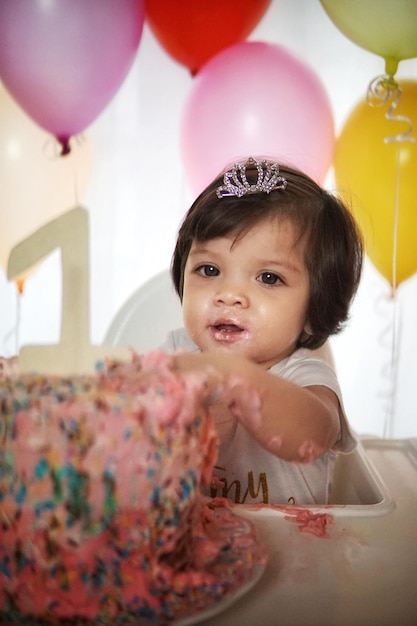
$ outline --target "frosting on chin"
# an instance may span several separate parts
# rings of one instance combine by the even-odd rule
[[[187,613],[187,604],[194,609],[201,603],[217,602],[227,590],[244,582],[251,570],[219,556],[231,551],[254,564],[264,560],[264,551],[256,546],[250,526],[245,533],[230,530],[239,523],[223,501],[207,501],[201,495],[199,486],[209,484],[217,455],[217,435],[204,403],[206,389],[204,375],[172,373],[167,355],[152,353],[128,362],[108,363],[94,376],[63,378],[18,373],[16,361],[0,361],[0,623],[2,617],[52,623],[68,620],[106,624],[156,624]]]

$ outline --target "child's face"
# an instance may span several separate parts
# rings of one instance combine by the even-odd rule
[[[304,259],[304,240],[296,245],[296,232],[291,222],[264,220],[236,241],[233,236],[216,238],[203,243],[193,242],[186,264],[184,276],[183,307],[184,324],[191,338],[202,351],[228,351],[238,353],[267,368],[288,356],[294,351],[298,339],[306,325],[306,314],[309,296],[309,278]]]

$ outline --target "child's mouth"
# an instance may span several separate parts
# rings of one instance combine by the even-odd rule
[[[234,324],[219,324],[214,326],[215,329],[223,333],[235,333],[242,332],[243,329],[238,326]]]
[[[234,323],[224,322],[220,322],[220,323],[212,325],[211,328],[212,335],[216,341],[226,343],[231,343],[240,340],[247,335],[246,329]]]

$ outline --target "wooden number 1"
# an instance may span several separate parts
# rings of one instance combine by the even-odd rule
[[[88,373],[94,370],[96,362],[106,356],[125,358],[129,354],[126,349],[117,349],[101,346],[90,345],[89,318],[89,228],[87,211],[81,207],[75,207],[42,227],[13,248],[9,256],[7,275],[9,280],[14,280],[57,248],[61,249],[62,283],[62,305],[60,342],[56,345],[23,346],[19,353],[19,366],[22,371],[35,371],[42,373],[65,375]]]

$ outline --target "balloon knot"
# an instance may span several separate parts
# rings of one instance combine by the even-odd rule
[[[58,142],[60,143],[61,149],[60,156],[65,156],[69,154],[70,154],[71,150],[70,143],[70,138],[68,137],[63,138],[59,137],[57,137]]]
[[[19,278],[15,280],[15,284],[17,289],[18,295],[23,295],[25,282],[25,278]]]

